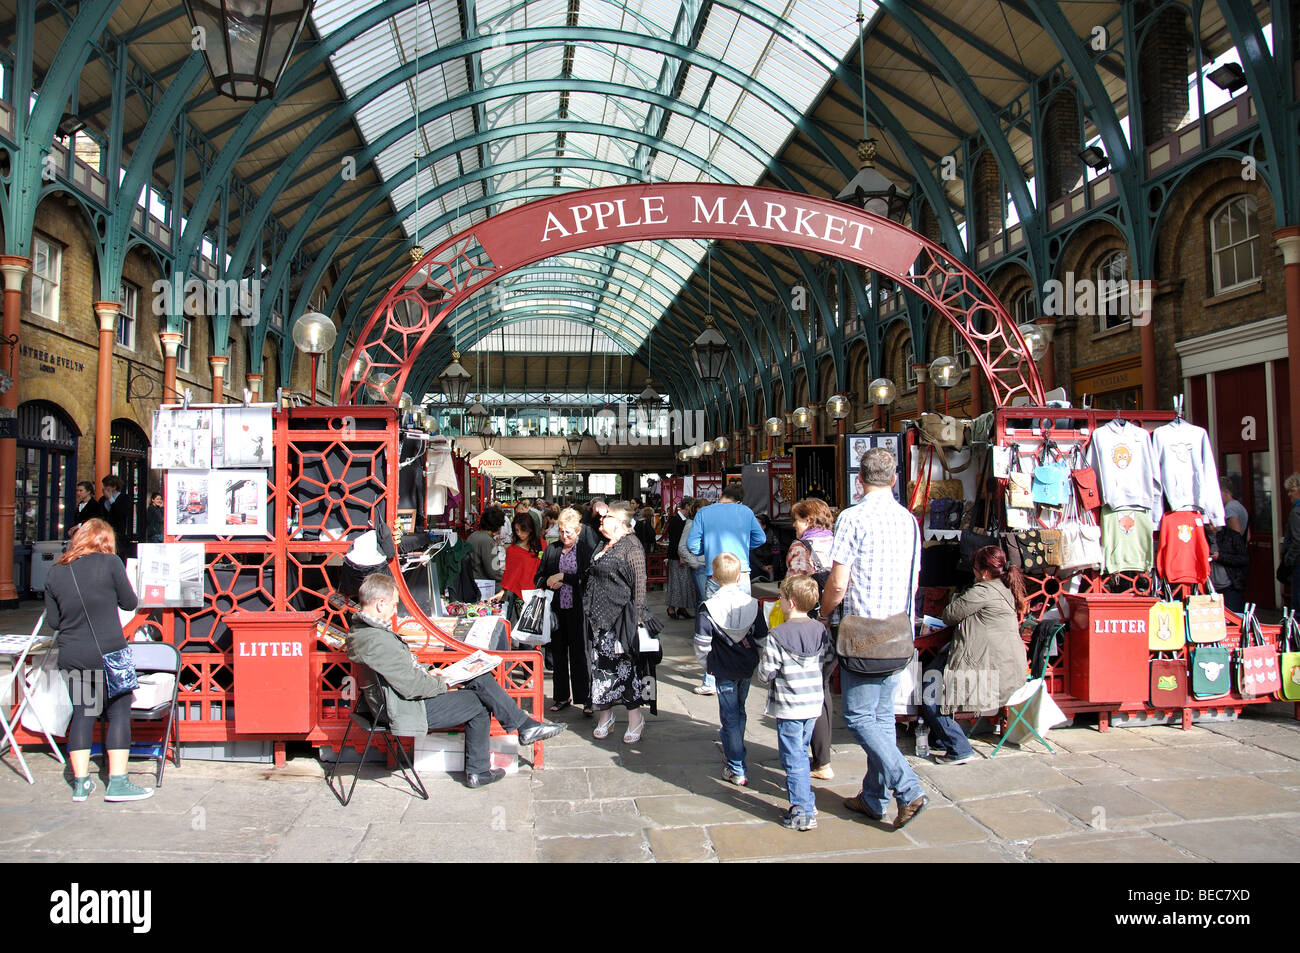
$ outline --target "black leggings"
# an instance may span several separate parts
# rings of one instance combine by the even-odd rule
[[[68,684],[73,710],[66,737],[68,751],[88,750],[92,747],[93,728],[100,716],[107,714],[108,724],[105,734],[105,750],[129,749],[131,741],[131,706],[133,695],[130,691],[108,701],[104,696],[104,670],[68,670]]]

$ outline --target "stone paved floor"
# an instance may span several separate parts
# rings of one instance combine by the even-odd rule
[[[901,833],[848,813],[840,801],[856,792],[866,757],[838,725],[833,782],[815,782],[820,825],[815,832],[785,832],[775,821],[786,805],[773,724],[761,714],[766,692],[755,687],[749,698],[750,787],[739,789],[720,781],[716,699],[691,694],[697,676],[686,622],[672,622],[665,634],[666,663],[660,670],[661,708],[638,745],[624,745],[621,727],[603,742],[591,739],[592,721],[571,710],[559,716],[572,729],[548,744],[545,770],[521,772],[485,789],[470,791],[449,775],[427,777],[430,801],[414,799],[399,778],[368,766],[350,808],[341,808],[325,788],[319,763],[303,756],[284,766],[187,761],[179,771],[169,766],[164,786],[152,800],[130,804],[73,803],[59,763],[36,748],[27,751],[37,782],[29,787],[8,755],[0,766],[0,861],[369,861],[373,860],[588,861],[701,861],[766,860],[1187,862],[1292,860],[1300,854],[1300,724],[1289,717],[1291,706],[1268,706],[1237,721],[1207,724],[1186,732],[1169,727],[1097,730],[1083,725],[1050,733],[1058,752],[1005,749],[996,760],[942,767],[911,759],[932,799],[927,810]],[[146,783],[149,762],[132,762],[136,781]],[[0,617],[0,631],[17,631],[17,616]],[[993,744],[977,739],[976,750],[987,754]]]

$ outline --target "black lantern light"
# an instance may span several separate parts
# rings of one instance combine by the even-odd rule
[[[185,0],[185,6],[202,51],[217,92],[235,100],[261,101],[273,96],[316,0]]]
[[[705,317],[705,329],[695,340],[690,349],[693,363],[702,382],[717,382],[730,352],[730,346],[714,325],[714,317],[710,314]]]
[[[453,351],[451,363],[440,373],[436,379],[450,406],[462,406],[468,394],[471,376],[459,362],[460,353]]]

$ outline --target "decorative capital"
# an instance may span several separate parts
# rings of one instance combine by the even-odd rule
[[[0,270],[4,275],[5,291],[21,291],[22,284],[26,276],[31,270],[31,259],[21,256],[11,256],[5,255],[0,257]]]
[[[263,381],[264,375],[260,374],[246,374],[246,381],[248,389],[256,395],[260,396],[262,391]]]
[[[179,332],[175,332],[165,331],[160,333],[159,337],[162,345],[165,357],[170,358],[176,358],[178,353],[179,346],[183,342],[184,338],[183,334]]]
[[[121,306],[118,302],[110,301],[95,301],[92,306],[99,320],[99,328],[100,332],[115,331],[117,326],[118,316],[121,310]]]
[[[221,368],[224,372],[224,368],[229,364],[229,357],[224,355],[213,355],[209,357],[210,366],[216,371],[217,368]]]
[[[1283,256],[1284,266],[1300,265],[1300,226],[1291,226],[1277,230],[1274,234],[1274,239]]]

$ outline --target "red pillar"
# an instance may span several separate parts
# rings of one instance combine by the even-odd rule
[[[972,364],[970,372],[970,415],[972,419],[978,417],[983,413],[982,398],[982,372],[978,370],[978,365]]]
[[[19,365],[17,354],[21,317],[21,293],[23,282],[31,268],[31,259],[19,256],[0,256],[0,268],[4,275],[4,306],[2,331],[7,343],[7,365],[1,365],[12,378],[11,386],[0,398],[0,404],[6,416],[15,416],[18,403],[18,389]],[[17,607],[18,600],[13,571],[15,507],[16,438],[0,439],[0,609]]]
[[[1283,255],[1284,266],[1289,368],[1289,397],[1291,409],[1291,444],[1294,456],[1300,460],[1300,226],[1290,226],[1274,232],[1275,241]]]
[[[822,405],[815,403],[811,403],[807,405],[811,415],[812,426],[811,431],[811,443],[820,445],[822,436],[822,428],[821,419]]]
[[[837,498],[834,502],[837,507],[846,507],[849,493],[848,486],[844,481],[846,471],[845,448],[846,443],[845,438],[847,431],[847,421],[842,418],[835,420],[835,447]]]
[[[112,355],[120,307],[119,302],[99,301],[92,304],[98,319],[99,331],[98,361],[97,370],[98,390],[96,398],[96,430],[94,448],[94,480],[97,487],[110,470],[110,445],[112,397]]]
[[[229,358],[223,355],[211,355],[209,359],[212,378],[212,403],[224,403],[224,377]]]
[[[914,369],[917,379],[917,404],[916,409],[918,414],[928,412],[928,364],[916,363]]]

